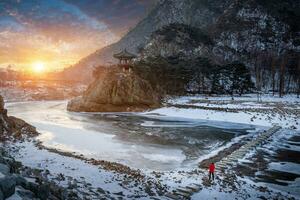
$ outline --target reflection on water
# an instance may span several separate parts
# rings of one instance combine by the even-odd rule
[[[66,102],[30,102],[26,103],[20,103],[8,104],[9,114],[22,118],[37,127],[42,134],[37,138],[46,146],[82,154],[88,157],[120,162],[136,168],[156,170],[170,170],[195,165],[198,159],[214,150],[219,148],[230,141],[237,136],[247,134],[247,131],[254,128],[250,126],[237,124],[212,122],[197,120],[189,120],[178,118],[171,118],[154,115],[150,116],[136,113],[108,113],[104,114],[98,113],[70,113],[65,110]]]

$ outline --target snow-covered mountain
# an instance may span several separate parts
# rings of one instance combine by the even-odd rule
[[[249,63],[254,62],[252,58],[256,57],[259,51],[269,51],[275,54],[280,54],[287,50],[300,51],[299,41],[300,1],[286,0],[279,1],[273,0],[160,0],[152,11],[133,29],[118,42],[97,51],[81,60],[73,66],[67,69],[64,73],[67,77],[85,80],[90,80],[92,70],[94,66],[116,62],[112,56],[113,53],[125,48],[132,52],[139,53],[142,49],[145,53],[158,52],[167,55],[178,54],[179,52],[190,53],[200,56],[208,56],[219,62],[225,62],[229,60],[239,60]],[[177,42],[162,41],[162,32],[156,32],[164,28],[170,37],[180,37],[180,33],[172,35],[168,32],[168,25],[179,24],[200,30],[212,41],[207,44],[200,42],[198,46],[190,48],[189,40],[184,39],[179,46]]]

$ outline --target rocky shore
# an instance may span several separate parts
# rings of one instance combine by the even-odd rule
[[[98,160],[91,158],[87,158],[82,155],[75,154],[70,152],[63,152],[53,148],[49,148],[44,146],[39,142],[38,143],[37,141],[36,146],[41,149],[46,149],[47,151],[55,153],[64,156],[75,158],[86,162],[92,165],[98,166],[105,170],[106,171],[110,171],[114,173],[117,173],[123,179],[122,184],[128,183],[134,183],[135,186],[140,185],[139,189],[144,192],[150,196],[156,196],[156,195],[160,196],[164,195],[167,191],[168,188],[167,185],[163,184],[162,183],[159,179],[155,179],[151,177],[147,176],[138,169],[133,169],[125,165],[116,162],[112,162],[103,160]],[[156,174],[156,172],[152,173]]]
[[[71,193],[65,189],[48,180],[47,177],[48,173],[45,173],[39,170],[25,167],[19,162],[5,152],[5,148],[0,148],[0,200],[5,199],[49,199],[53,200],[62,199],[76,199],[77,195],[75,193]]]
[[[0,156],[0,200],[5,199],[40,199],[44,200],[48,199],[52,200],[65,199],[78,199],[77,194],[64,188],[59,186],[47,178],[49,171],[43,171],[36,169],[32,169],[28,167],[23,166],[22,163],[17,161],[12,157],[9,154],[6,150],[6,144],[18,140],[24,140],[34,136],[39,135],[35,128],[24,121],[20,119],[13,117],[7,116],[7,111],[4,107],[4,101],[1,95],[0,97],[0,135],[1,139]]]

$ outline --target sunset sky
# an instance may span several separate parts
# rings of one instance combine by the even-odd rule
[[[154,4],[154,0],[53,0],[0,0],[0,67],[5,67],[10,64],[17,68],[26,70],[33,66],[43,65],[49,70],[55,70],[63,68],[75,63],[81,58],[91,53],[100,48],[117,41],[123,35],[131,28],[142,18],[144,17]]]

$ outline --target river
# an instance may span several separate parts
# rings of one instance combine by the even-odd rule
[[[41,141],[44,146],[60,150],[82,154],[86,157],[122,163],[134,168],[152,170],[158,170],[165,171],[192,167],[197,165],[198,161],[221,148],[238,137],[253,132],[254,127],[246,125],[199,120],[195,120],[180,118],[173,118],[154,114],[150,115],[142,113],[74,113],[66,111],[66,101],[41,101],[35,102],[7,103],[9,114],[23,119],[36,127],[41,134],[37,139]]]

